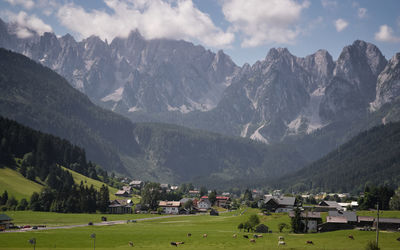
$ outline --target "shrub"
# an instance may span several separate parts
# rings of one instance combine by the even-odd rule
[[[365,249],[366,250],[380,250],[380,249],[376,243],[377,242],[369,241],[366,246]]]
[[[268,226],[267,226],[263,224],[260,224],[256,227],[255,232],[260,233],[268,233],[269,229]]]

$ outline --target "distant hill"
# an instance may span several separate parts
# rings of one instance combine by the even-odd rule
[[[383,185],[385,184],[397,186],[400,182],[400,123],[390,123],[385,125],[381,125],[361,133],[349,141],[319,160],[293,174],[281,178],[275,182],[276,186],[289,190],[298,191],[304,191],[308,190],[319,191],[334,191],[351,192],[362,191],[367,184],[378,185]]]
[[[225,181],[235,184],[234,180],[240,178],[251,184],[253,178],[262,178],[266,180],[278,177],[301,167],[306,163],[297,151],[280,145],[270,146],[247,139],[227,137],[216,134],[198,130],[187,129],[176,125],[154,124],[134,124],[122,116],[95,106],[85,95],[72,88],[65,79],[49,69],[19,54],[0,49],[0,115],[10,118],[30,127],[65,138],[85,149],[89,159],[103,166],[107,170],[130,175],[136,178],[169,183],[194,182],[198,181],[202,185],[206,185],[209,178],[213,179],[212,183],[220,185]]]

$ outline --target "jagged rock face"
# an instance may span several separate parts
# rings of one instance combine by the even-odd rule
[[[154,40],[145,40],[137,31],[133,32],[126,38],[115,38],[110,45],[94,36],[77,43],[69,34],[58,39],[53,33],[46,33],[42,36],[35,36],[29,39],[18,39],[13,33],[9,25],[2,22],[0,26],[1,35],[0,46],[22,53],[63,75],[73,86],[86,94],[96,103],[125,114],[130,112],[141,111],[152,113],[179,111],[184,113],[196,110],[206,111],[215,107],[220,99],[223,92],[230,83],[230,76],[239,68],[221,50],[216,54],[199,46],[183,41],[178,41],[162,39]]]
[[[375,98],[377,77],[387,64],[386,60],[377,47],[369,43],[361,41],[356,41],[351,45],[345,47],[340,55],[333,72],[333,77],[326,88],[324,96],[321,103],[320,116],[327,122],[332,121],[366,113],[369,103]]]
[[[377,110],[383,105],[390,102],[394,101],[400,94],[400,53],[398,53],[391,58],[385,68],[378,77],[376,89],[376,97],[373,103],[371,103],[371,110]]]

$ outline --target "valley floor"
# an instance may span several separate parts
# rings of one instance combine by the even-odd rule
[[[288,214],[275,214],[268,216],[260,215],[261,222],[267,225],[273,233],[265,234],[254,243],[243,237],[244,233],[251,237],[253,233],[238,232],[237,225],[241,222],[246,221],[249,215],[259,211],[250,209],[242,215],[240,211],[225,213],[215,216],[204,215],[190,216],[165,217],[161,219],[139,220],[150,215],[107,215],[109,220],[117,220],[138,219],[136,223],[105,226],[92,226],[64,229],[37,231],[31,230],[21,233],[0,233],[0,249],[14,250],[25,249],[34,249],[27,241],[34,237],[37,242],[36,249],[40,250],[61,249],[93,249],[93,240],[90,235],[96,233],[96,249],[131,249],[129,242],[133,242],[133,249],[174,249],[170,242],[182,241],[186,243],[177,248],[196,249],[327,249],[364,249],[368,241],[375,241],[375,232],[368,232],[353,230],[345,230],[327,233],[305,234],[291,234],[288,230],[281,233],[277,232],[278,224],[282,222],[290,224]],[[100,220],[101,215],[79,215],[44,213],[37,216],[35,212],[15,212],[15,214],[9,213],[14,219],[15,224],[39,224],[40,218],[47,219],[48,225],[82,223],[91,220],[95,222]],[[400,249],[400,241],[395,240],[400,237],[400,232],[380,232],[380,249]],[[277,246],[279,236],[284,236],[286,246]],[[314,245],[307,245],[306,241],[313,241]],[[350,234],[354,236],[354,240],[347,238]],[[238,238],[232,238],[233,234],[237,234]],[[207,238],[203,238],[203,234],[207,234]],[[95,216],[100,219],[94,221]],[[57,219],[61,223],[56,223]],[[63,221],[62,216],[66,217]],[[188,237],[189,232],[192,236]]]

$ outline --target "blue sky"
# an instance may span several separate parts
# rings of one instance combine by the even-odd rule
[[[313,53],[319,49],[327,49],[332,55],[334,59],[338,57],[343,47],[358,39],[364,40],[377,45],[388,59],[400,50],[400,1],[396,0],[232,0],[87,0],[83,1],[71,0],[0,0],[0,17],[7,22],[14,22],[18,24],[17,36],[28,37],[33,30],[39,33],[50,31],[60,35],[70,33],[79,41],[91,35],[96,35],[110,42],[116,36],[126,37],[132,29],[138,29],[144,37],[150,39],[159,38],[182,39],[201,45],[214,51],[222,49],[240,66],[246,62],[251,64],[264,58],[271,47],[287,47],[295,56],[305,56]]]

